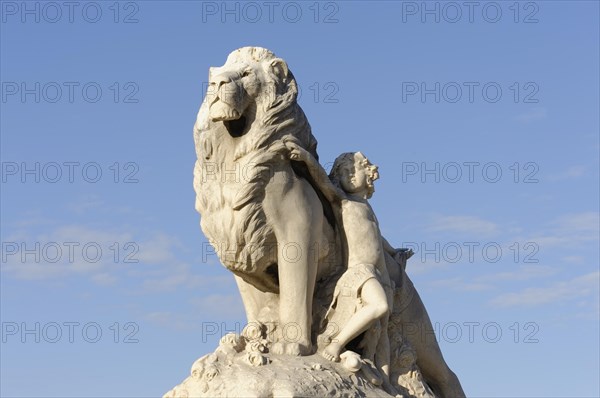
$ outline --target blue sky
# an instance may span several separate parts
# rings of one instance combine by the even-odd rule
[[[416,249],[407,268],[435,323],[445,358],[460,378],[468,397],[599,396],[599,23],[599,7],[596,1],[475,2],[471,9],[462,2],[208,2],[192,1],[78,2],[1,2],[0,40],[2,200],[1,207],[1,396],[158,396],[185,379],[194,360],[215,348],[220,334],[241,328],[245,316],[233,279],[207,247],[194,207],[192,126],[205,91],[208,67],[222,65],[231,50],[248,45],[266,46],[288,62],[303,92],[299,100],[317,136],[321,161],[327,167],[341,151],[360,150],[381,168],[372,203],[385,236],[394,245]]]

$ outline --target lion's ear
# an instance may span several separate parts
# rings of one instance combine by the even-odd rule
[[[270,66],[273,74],[281,81],[285,81],[287,79],[289,70],[287,65],[285,61],[279,58],[275,58],[270,62]]]

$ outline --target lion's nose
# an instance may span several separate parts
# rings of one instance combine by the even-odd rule
[[[211,76],[210,85],[214,85],[218,88],[219,88],[224,84],[229,83],[232,81],[231,77],[227,74],[222,73],[215,76]]]

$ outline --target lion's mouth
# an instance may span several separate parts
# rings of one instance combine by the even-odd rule
[[[246,132],[247,122],[246,116],[232,106],[222,101],[217,101],[210,106],[210,113],[211,117],[214,122],[222,122],[232,137],[240,137]]]
[[[238,119],[228,120],[223,122],[230,135],[233,137],[238,137],[242,136],[245,132],[246,128],[246,117],[242,114]]]
[[[241,116],[240,112],[230,105],[223,101],[216,100],[210,107],[210,115],[213,121],[228,121],[232,120],[239,119]]]

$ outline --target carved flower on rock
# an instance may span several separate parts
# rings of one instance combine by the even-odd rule
[[[191,376],[196,379],[201,379],[203,375],[204,371],[204,367],[202,366],[195,366],[197,367],[193,367],[191,371]]]
[[[249,352],[265,353],[267,351],[267,347],[268,343],[266,340],[262,339],[256,339],[258,340],[249,341],[246,345],[246,350]]]
[[[234,333],[228,333],[221,338],[219,343],[220,347],[222,347],[227,349],[231,348],[237,352],[241,352],[244,348],[245,344],[245,340],[240,336]]]
[[[189,396],[189,392],[185,389],[179,388],[177,388],[173,390],[172,389],[173,393],[172,397],[183,398],[188,398]]]
[[[267,358],[257,352],[249,352],[245,355],[244,359],[246,363],[250,365],[255,367],[265,365],[267,362]]]
[[[210,381],[219,374],[219,371],[217,367],[213,365],[208,365],[205,369],[204,374],[204,378],[206,381]]]
[[[250,322],[243,328],[242,335],[245,339],[250,341],[260,339],[264,337],[264,332],[266,327],[263,323],[259,322]]]

